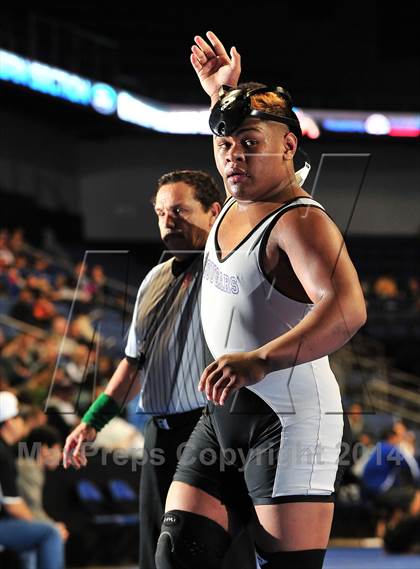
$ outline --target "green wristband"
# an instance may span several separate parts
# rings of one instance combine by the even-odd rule
[[[83,422],[93,427],[98,432],[113,418],[120,413],[120,407],[112,397],[104,393],[102,393],[92,404],[82,418],[82,422]]]

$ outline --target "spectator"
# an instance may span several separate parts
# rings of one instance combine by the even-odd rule
[[[32,372],[32,386],[40,387],[44,389],[49,389],[51,381],[53,377],[56,366],[59,353],[59,346],[55,338],[48,335],[43,341],[38,343],[38,349],[39,359],[37,369]]]
[[[25,424],[26,433],[28,434],[34,429],[45,426],[48,419],[46,414],[42,410],[39,406],[32,404],[22,403],[22,392],[19,393],[20,409],[20,414]]]
[[[78,413],[74,404],[76,397],[74,384],[71,381],[65,374],[63,370],[59,369],[56,375],[51,397],[47,400],[47,408],[46,412],[48,417],[48,424],[55,427],[60,433],[63,441],[66,438],[72,429],[79,424],[80,420]]]
[[[33,567],[33,556],[29,560],[23,553],[34,550],[36,561],[36,569],[62,569],[64,565],[64,553],[63,542],[57,528],[49,523],[34,521],[34,516],[17,490],[17,473],[13,447],[22,437],[24,433],[24,423],[19,414],[18,402],[16,397],[10,392],[2,391],[0,397],[0,543],[7,548],[15,551],[22,555],[22,569],[28,569]]]
[[[8,390],[10,387],[9,382],[7,381],[5,373],[3,367],[0,367],[0,391]]]
[[[83,344],[89,347],[93,347],[92,343],[95,336],[97,342],[98,338],[98,335],[96,335],[89,318],[85,315],[79,315],[71,321],[69,328],[69,336],[78,342],[78,343]]]
[[[69,336],[67,332],[67,320],[63,315],[58,314],[53,317],[51,324],[51,329],[50,331],[53,338],[55,339],[57,346],[59,346],[61,353],[67,356],[71,356],[71,355],[77,347],[77,342],[71,338]]]
[[[420,480],[420,469],[413,455],[400,446],[403,439],[402,432],[394,427],[386,430],[366,461],[361,480],[362,492],[366,498],[372,499],[378,506],[391,513],[398,509],[406,510],[413,499]]]
[[[398,298],[399,292],[398,285],[394,277],[385,275],[378,277],[373,286],[373,291],[377,297],[383,299]]]
[[[51,267],[49,261],[42,255],[38,255],[35,259],[34,266],[32,272],[37,278],[48,282],[49,285],[52,285],[53,281],[53,276]]]
[[[33,316],[35,324],[47,330],[50,326],[53,318],[56,314],[56,308],[47,295],[43,293],[39,293],[36,297],[34,302],[33,311]]]
[[[72,357],[69,362],[65,366],[65,370],[67,375],[72,381],[74,383],[80,384],[85,381],[88,374],[94,374],[94,359],[95,353],[92,351],[90,352],[87,346],[82,344],[78,344],[72,353]]]
[[[16,255],[20,254],[24,250],[25,246],[24,232],[22,228],[15,228],[12,233],[9,239],[9,246],[12,252]]]
[[[370,456],[371,451],[374,445],[372,435],[367,430],[365,418],[362,405],[356,401],[355,403],[351,404],[348,412],[348,416],[353,438],[353,444],[351,457],[354,462],[351,468],[351,472],[356,478],[360,479],[366,463]]]
[[[418,552],[420,545],[420,493],[418,490],[413,499],[409,505],[408,512],[404,513],[399,512],[395,514],[385,527],[383,536],[385,549],[390,553],[411,553]]]
[[[354,439],[359,439],[359,436],[363,434],[364,426],[364,418],[363,411],[362,407],[360,403],[353,403],[350,407],[348,412],[348,416],[351,429],[352,433]]]
[[[43,505],[43,494],[45,483],[45,474],[46,470],[55,470],[58,466],[60,461],[62,448],[62,441],[59,432],[54,428],[50,426],[43,426],[34,429],[30,432],[25,441],[19,444],[19,457],[17,461],[18,476],[17,481],[18,491],[27,504],[32,513],[35,520],[40,521],[47,522],[56,526],[63,540],[66,541],[69,535],[66,527],[64,523],[53,520],[45,511]]]
[[[396,312],[403,304],[403,299],[396,280],[393,276],[385,275],[380,277],[374,282],[373,287],[374,297],[371,303],[371,308],[388,312]]]
[[[30,378],[37,360],[37,355],[35,347],[36,338],[28,334],[23,333],[15,337],[4,346],[1,352],[2,359],[5,372],[10,385],[20,385],[26,383]]]
[[[51,333],[61,339],[65,336],[66,332],[67,324],[67,319],[63,316],[59,314],[58,314],[53,317],[51,324]]]
[[[16,257],[15,262],[15,266],[18,270],[22,277],[26,279],[30,273],[30,270],[28,266],[28,258],[23,254],[18,254]]]
[[[48,293],[50,292],[50,286],[48,282],[44,279],[38,277],[31,272],[26,279],[26,286],[32,290],[35,296],[41,292]]]
[[[416,311],[419,312],[420,310],[420,278],[413,276],[408,279],[408,287],[407,296]]]
[[[98,360],[97,375],[97,384],[101,385],[109,380],[108,379],[112,376],[113,371],[116,366],[114,362],[111,357],[104,355],[100,355]]]
[[[104,305],[108,296],[109,292],[107,284],[107,278],[101,265],[94,265],[92,269],[90,274],[91,280],[89,287],[89,289],[92,295],[92,302],[96,305]]]
[[[20,292],[18,299],[12,307],[10,311],[10,316],[16,319],[29,324],[34,324],[35,320],[33,315],[34,297],[32,291],[28,288],[23,288]]]
[[[20,274],[16,267],[9,267],[6,277],[6,283],[7,291],[10,296],[14,298],[18,296],[21,290],[25,285],[25,280]]]
[[[6,337],[4,331],[4,330],[1,326],[0,329],[0,352],[6,344]]]
[[[86,273],[88,269],[87,265],[82,262],[80,262],[75,265],[72,276],[69,278],[71,288],[76,291],[77,289],[77,297],[79,301],[84,302],[90,302],[91,296],[89,289],[90,281]]]
[[[71,304],[75,296],[75,290],[69,283],[69,279],[64,273],[59,273],[55,278],[53,287],[54,285],[53,300],[60,302],[65,302]]]
[[[8,232],[4,229],[0,231],[0,266],[6,267],[10,267],[14,264],[15,258],[12,252],[9,247],[8,240]]]

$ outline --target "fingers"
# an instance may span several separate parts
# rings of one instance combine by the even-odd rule
[[[207,38],[209,39],[214,51],[217,56],[225,57],[229,59],[228,55],[222,43],[214,33],[210,31],[209,30],[206,34]]]
[[[219,402],[220,405],[224,405],[227,399],[235,387],[235,379],[233,376],[223,390],[220,397]]]
[[[225,66],[230,66],[236,77],[236,81],[240,74],[241,65],[240,60],[240,55],[234,47],[230,50],[230,58],[222,43],[214,33],[209,31],[206,35],[210,43],[198,35],[193,38],[196,44],[191,47],[192,53],[190,59],[192,65],[195,71],[201,80],[208,78],[219,69]]]
[[[215,383],[222,379],[223,373],[223,369],[216,368],[213,372],[208,375],[205,386],[205,391],[207,399],[211,401],[214,401],[213,396],[213,390]]]
[[[193,66],[197,74],[202,74],[206,75],[210,73],[221,64],[219,58],[214,55],[211,57],[207,57],[207,55],[196,46],[191,46],[192,53],[190,59]]]
[[[63,450],[63,466],[66,470],[71,464],[71,461],[70,456],[72,449],[75,444],[75,443],[74,439],[69,437],[66,441],[65,446]]]
[[[217,361],[215,361],[208,365],[203,372],[199,382],[198,389],[200,391],[205,391],[207,378],[211,372],[217,369]]]
[[[208,43],[200,36],[195,36],[194,39],[197,45],[204,54],[209,59],[216,57],[215,53]]]
[[[228,374],[224,374],[213,386],[212,393],[212,397],[213,402],[218,404],[222,404],[221,398],[222,394],[228,386],[232,385],[235,381],[235,377]]]
[[[192,53],[202,66],[204,66],[208,60],[207,56],[206,55],[200,48],[195,45],[193,45],[191,49]]]
[[[218,61],[216,57],[209,59],[204,60],[205,55],[201,51],[201,56],[198,56],[193,53],[191,54],[190,59],[191,62],[195,71],[200,78],[205,77],[212,73],[214,69],[218,65]]]
[[[72,458],[79,464],[79,468],[81,466],[85,466],[87,463],[83,444],[85,440],[85,437],[81,433],[78,438],[77,443],[74,449]]]
[[[194,69],[196,72],[198,74],[202,68],[202,66],[200,62],[194,54],[192,53],[190,57],[190,60]]]
[[[85,466],[87,462],[83,446],[84,437],[82,433],[75,437],[69,437],[66,442],[63,452],[63,465],[66,470],[70,465],[79,470],[81,466]]]
[[[200,390],[205,392],[207,399],[217,404],[223,405],[232,391],[232,390],[240,388],[240,381],[237,375],[232,373],[231,368],[221,364],[221,363],[217,361],[207,367],[200,380]]]
[[[230,51],[231,58],[232,64],[233,67],[240,70],[241,64],[241,57],[237,50],[236,51],[236,47],[233,46]]]

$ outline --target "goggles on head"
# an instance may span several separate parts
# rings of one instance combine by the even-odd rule
[[[250,89],[233,88],[228,86],[222,86],[219,93],[219,100],[212,108],[209,121],[210,128],[216,136],[229,136],[237,129],[247,117],[252,117],[279,122],[288,125],[291,132],[295,134],[299,140],[303,136],[297,115],[291,110],[291,98],[288,92],[279,86],[273,87],[261,87]],[[282,116],[259,110],[252,107],[251,97],[257,94],[271,92],[276,94],[285,99],[290,109],[291,116]]]

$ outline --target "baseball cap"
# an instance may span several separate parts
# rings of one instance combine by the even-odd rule
[[[0,423],[1,423],[18,415],[19,413],[18,401],[16,397],[13,393],[6,391],[0,391]]]

